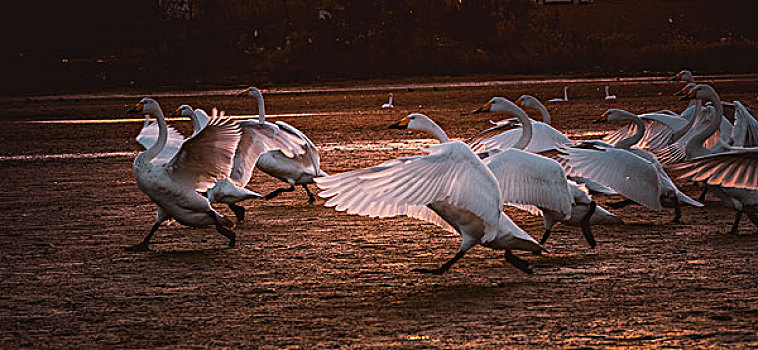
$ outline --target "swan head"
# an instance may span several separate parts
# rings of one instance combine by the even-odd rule
[[[684,96],[688,93],[690,92],[688,91],[697,85],[694,83],[687,83],[683,88],[675,93],[674,92],[674,96]]]
[[[530,95],[521,95],[514,103],[518,106],[523,109],[531,109],[539,111],[541,107],[544,108],[544,106],[537,98]],[[530,115],[531,118],[535,120],[541,121],[544,119],[542,114],[535,114],[534,116]]]
[[[669,80],[674,81],[688,82],[690,83],[694,82],[694,78],[690,70],[682,70]]]
[[[630,112],[620,109],[609,109],[601,115],[597,120],[593,121],[593,124],[596,124],[606,122],[622,120],[629,120],[637,116]]]
[[[237,94],[236,97],[256,97],[254,98],[262,97],[262,95],[259,89],[255,87],[251,86]]]
[[[503,97],[494,97],[478,109],[472,112],[472,114],[484,113],[487,112],[500,113],[512,115],[517,115],[520,113],[524,113],[522,109],[518,106],[509,100]]]
[[[130,109],[126,113],[138,113],[151,116],[161,114],[161,109],[157,101],[151,98],[146,97],[142,99]]]
[[[698,84],[691,88],[688,88],[684,95],[679,99],[683,101],[697,99],[704,102],[716,100],[717,94],[715,90],[711,86],[702,84]]]
[[[185,104],[178,107],[170,116],[171,117],[175,117],[179,116],[184,117],[189,117],[193,116],[194,112],[194,111],[191,106]]]
[[[416,130],[430,130],[432,127],[438,125],[427,116],[423,114],[419,113],[413,113],[408,115],[399,121],[395,123],[388,126],[388,129],[396,129],[401,130],[405,129]]]

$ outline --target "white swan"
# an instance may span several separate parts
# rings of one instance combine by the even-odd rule
[[[503,111],[508,111],[517,117],[522,126],[523,131],[519,139],[512,148],[483,159],[496,176],[500,186],[502,199],[507,203],[536,214],[542,213],[545,231],[539,244],[544,244],[550,235],[552,227],[558,222],[581,227],[586,240],[594,249],[596,242],[590,230],[590,224],[616,224],[621,222],[605,209],[597,206],[577,184],[566,179],[566,174],[557,161],[522,150],[530,143],[532,135],[532,122],[525,112],[515,104],[505,99],[494,100],[492,108]],[[565,206],[567,199],[570,207]]]
[[[615,100],[616,98],[616,96],[614,95],[610,95],[609,92],[609,87],[607,84],[605,87],[605,100]]]
[[[532,121],[533,134],[531,140],[525,150],[534,153],[538,153],[571,145],[572,141],[562,133],[549,125],[550,117],[546,108],[533,97],[524,95],[516,103],[539,110],[541,117],[547,122]],[[510,148],[518,141],[522,133],[522,128],[516,127],[516,123],[501,121],[494,126],[483,131],[466,141],[475,152],[481,152],[496,149],[502,150]],[[471,114],[490,112],[497,113],[514,114],[511,110],[505,107],[511,102],[502,97],[493,97],[484,105]]]
[[[394,108],[393,103],[393,93],[389,93],[389,101],[381,106],[382,109],[392,109]]]
[[[235,203],[251,199],[263,198],[263,196],[246,188],[242,185],[235,184],[233,180],[229,178],[224,178],[218,180],[205,194],[210,202],[225,203],[233,212],[238,222],[244,221],[245,213],[245,208]],[[174,113],[176,116],[189,117],[192,122],[194,131],[193,136],[200,132],[207,126],[210,119],[206,112],[201,109],[197,109],[193,110],[191,106],[187,105],[181,105]],[[242,138],[254,138],[253,142],[261,142],[260,134],[243,131]],[[214,107],[213,112],[214,119],[218,114]],[[249,157],[255,157],[254,154]],[[256,152],[251,150],[248,152]],[[265,148],[265,145],[260,147]],[[253,150],[253,147],[248,148]]]
[[[563,98],[558,97],[554,98],[548,100],[548,102],[567,102],[569,101],[568,94],[568,86],[564,86],[564,89]]]
[[[506,250],[506,260],[524,272],[532,273],[528,263],[512,254],[511,250],[518,249],[539,252],[544,250],[535,240],[516,225],[502,210],[503,201],[495,174],[461,141],[450,141],[442,130],[428,118],[420,114],[411,114],[389,127],[395,129],[420,129],[432,133],[444,143],[421,150],[426,154],[390,160],[379,165],[315,179],[317,184],[323,191],[318,195],[329,199],[325,205],[347,213],[377,217],[404,215],[430,222],[461,235],[460,251],[451,259],[437,269],[415,269],[416,272],[440,274],[445,272],[471,248],[478,244],[491,248]]]
[[[320,157],[317,148],[306,135],[294,127],[282,121],[276,121],[275,126],[285,134],[288,139],[295,140],[301,145],[294,156],[282,150],[272,150],[261,155],[255,166],[263,172],[289,184],[290,188],[279,188],[264,196],[267,199],[271,199],[283,192],[293,192],[296,184],[302,186],[308,196],[308,203],[315,202],[315,197],[308,188],[307,184],[314,183],[313,178],[328,175],[320,167]],[[265,121],[265,107],[262,94],[256,87],[250,87],[237,95],[238,97],[251,96],[257,99],[259,118],[260,123],[272,124]]]
[[[240,129],[226,119],[217,118],[211,121],[203,131],[185,141],[175,155],[169,161],[162,163],[152,163],[153,159],[164,149],[168,138],[168,128],[162,111],[156,101],[150,98],[144,98],[128,112],[146,114],[157,119],[159,134],[156,142],[145,151],[140,153],[134,160],[134,171],[138,187],[154,201],[158,207],[156,222],[142,242],[126,249],[131,250],[148,250],[149,241],[157,230],[162,222],[172,218],[182,224],[195,227],[214,225],[217,231],[229,239],[229,246],[234,247],[236,240],[235,234],[222,226],[230,224],[228,220],[214,210],[206,198],[196,192],[205,190],[217,179],[228,176],[232,165],[232,160],[237,144],[240,140]]]
[[[636,135],[620,141],[613,146],[617,149],[623,149],[649,162],[655,166],[661,185],[661,203],[665,206],[675,208],[675,216],[672,221],[675,222],[680,222],[681,214],[680,202],[697,207],[703,207],[702,203],[696,201],[680,191],[665,171],[655,155],[647,151],[637,147],[633,147],[644,131],[644,125],[642,120],[635,114],[619,109],[610,109],[603,114],[596,122],[620,121],[629,121],[635,124],[638,131]],[[618,204],[630,204],[626,201]],[[614,206],[619,207],[620,205]]]

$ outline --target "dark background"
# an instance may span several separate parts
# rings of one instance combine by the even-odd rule
[[[758,61],[758,12],[752,1],[662,0],[597,0],[589,4],[536,5],[532,0],[483,1],[479,0],[257,0],[116,0],[112,1],[27,1],[6,6],[2,65],[6,82],[0,92],[6,95],[115,88],[179,86],[225,86],[254,81],[259,84],[303,83],[330,80],[428,76],[432,75],[568,73],[610,75],[631,75],[692,69],[699,73],[754,72]]]

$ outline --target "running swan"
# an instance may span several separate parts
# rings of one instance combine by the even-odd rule
[[[138,187],[157,204],[157,218],[149,233],[142,242],[126,249],[136,251],[149,250],[148,243],[161,224],[168,219],[174,219],[182,224],[195,227],[214,225],[217,231],[229,239],[229,246],[234,247],[236,240],[235,233],[222,226],[232,224],[212,208],[208,200],[197,192],[206,190],[215,180],[226,177],[231,170],[232,160],[237,144],[240,140],[240,129],[226,119],[218,118],[210,121],[207,127],[201,132],[182,143],[178,151],[171,159],[164,162],[152,162],[165,146],[169,135],[168,128],[162,110],[156,101],[150,98],[144,98],[128,112],[132,113],[143,113],[157,119],[159,133],[156,142],[134,159],[134,171]]]

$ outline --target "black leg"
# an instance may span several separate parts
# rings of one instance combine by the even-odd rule
[[[533,272],[529,265],[527,261],[520,258],[512,254],[511,250],[506,250],[505,256],[507,261],[513,265],[517,268],[528,274],[532,274]]]
[[[741,218],[743,212],[741,210],[737,210],[739,211],[736,211],[735,218],[733,225],[730,232],[728,233],[733,234],[738,234],[738,229]]]
[[[414,272],[434,274],[439,275],[443,274],[456,262],[465,255],[466,251],[459,251],[454,257],[445,263],[437,269],[423,269],[419,268],[411,270]]]
[[[672,221],[672,222],[676,223],[680,223],[682,214],[681,207],[678,199],[676,198],[674,198],[674,205],[675,215]]]
[[[234,232],[230,230],[225,228],[220,224],[216,215],[213,211],[207,211],[208,215],[211,216],[214,222],[214,225],[217,231],[229,239],[229,247],[234,247],[236,243],[236,236]]]
[[[243,222],[245,217],[245,208],[242,206],[237,205],[232,203],[228,203],[228,207],[232,210],[236,217],[238,222]]]
[[[302,184],[302,186],[306,192],[309,198],[307,202],[307,203],[311,203],[315,202],[316,199],[315,198],[311,191],[309,190],[306,184]]]
[[[550,235],[551,231],[550,229],[546,229],[541,239],[540,240],[539,244],[542,245],[546,242]],[[535,251],[531,253],[534,255],[541,255],[542,253],[542,251]]]
[[[596,246],[596,242],[592,233],[590,223],[591,218],[595,211],[597,206],[595,201],[591,201],[589,209],[587,214],[582,218],[581,223],[582,231],[585,238],[590,245],[591,248],[594,248]]]
[[[755,226],[758,227],[758,217],[756,217],[755,213],[749,211],[745,213],[749,216],[748,217]]]
[[[148,245],[150,240],[154,234],[158,229],[162,222],[167,219],[159,219],[152,227],[148,235],[144,238],[142,242],[136,245],[123,248],[127,251],[148,251],[149,247]]]
[[[626,207],[628,205],[637,203],[632,200],[628,199],[626,199],[618,202],[610,203],[609,202],[608,206],[614,209],[618,209]]]
[[[295,190],[295,189],[294,185],[292,185],[288,188],[279,188],[264,196],[265,199],[268,200],[276,197],[282,193],[283,192],[291,192]]]
[[[698,201],[702,203],[705,199],[708,192],[708,187],[704,187],[702,192],[701,193],[698,198]]]

